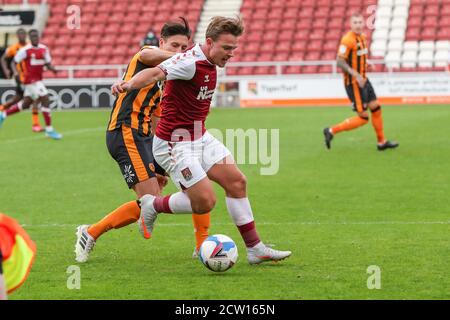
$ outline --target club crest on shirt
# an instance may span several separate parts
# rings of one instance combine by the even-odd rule
[[[181,170],[181,172],[185,180],[188,181],[192,179],[193,177],[192,173],[188,167],[186,168]]]

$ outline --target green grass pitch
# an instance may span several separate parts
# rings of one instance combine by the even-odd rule
[[[450,231],[450,151],[449,138],[450,106],[403,106],[383,108],[386,135],[401,142],[398,150],[376,151],[375,135],[370,124],[355,131],[343,133],[335,138],[331,152],[324,149],[322,128],[341,121],[352,115],[348,108],[239,109],[213,110],[207,122],[209,128],[280,128],[280,170],[276,176],[261,176],[257,165],[241,165],[249,181],[249,194],[260,235],[265,242],[275,244],[275,248],[293,250],[292,258],[279,263],[251,266],[247,264],[244,245],[226,210],[222,191],[217,188],[218,202],[212,216],[211,232],[230,235],[237,243],[240,255],[236,266],[221,275],[213,273],[191,258],[194,240],[190,215],[160,216],[151,240],[142,239],[135,225],[107,233],[98,242],[89,262],[81,265],[81,289],[68,290],[68,267],[76,264],[74,260],[75,227],[79,224],[93,223],[124,202],[134,199],[134,194],[126,188],[118,167],[107,152],[105,144],[105,128],[110,111],[54,112],[54,126],[65,135],[63,141],[52,141],[32,132],[30,114],[26,113],[7,119],[0,131],[0,210],[18,219],[38,245],[37,258],[28,279],[19,290],[11,295],[10,299],[450,299]],[[381,269],[381,289],[369,290],[367,267],[375,265]],[[176,190],[171,184],[167,192]]]

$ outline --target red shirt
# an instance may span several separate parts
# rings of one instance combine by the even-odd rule
[[[162,69],[166,75],[166,80],[161,104],[162,114],[156,130],[156,136],[167,141],[194,140],[202,137],[206,130],[204,123],[209,111],[217,80],[217,75],[216,66],[208,61],[199,44],[185,52],[178,54],[160,64],[158,67]]]
[[[43,73],[45,64],[50,63],[51,59],[48,48],[42,44],[38,44],[38,46],[34,46],[29,44],[19,50],[14,59],[16,63],[24,62],[25,68],[23,71],[23,84],[30,84],[39,81],[43,80]]]

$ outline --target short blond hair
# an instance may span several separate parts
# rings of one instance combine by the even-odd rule
[[[206,38],[210,38],[215,41],[218,39],[221,34],[230,34],[237,37],[243,35],[244,29],[243,20],[239,17],[231,18],[219,16],[214,16],[211,20],[207,28],[206,33]]]

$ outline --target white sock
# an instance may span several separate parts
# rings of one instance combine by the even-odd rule
[[[168,202],[170,210],[174,213],[193,213],[191,202],[187,195],[183,192],[178,192],[176,193],[171,195]]]
[[[234,222],[237,226],[241,226],[249,223],[255,220],[254,219],[250,203],[247,197],[243,198],[232,198],[226,197],[226,203],[228,211]]]
[[[47,126],[46,128],[46,132],[52,132],[53,131],[53,127],[51,126]]]

